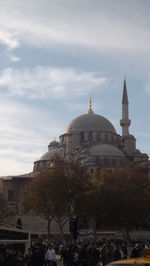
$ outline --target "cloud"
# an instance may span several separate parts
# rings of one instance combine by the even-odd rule
[[[0,157],[1,163],[0,172],[0,176],[12,175],[16,175],[28,173],[32,171],[32,170],[29,164],[26,163],[25,160],[21,162],[19,162],[17,158],[13,157],[9,158],[7,154],[7,158],[6,159],[3,155],[1,156]]]
[[[13,54],[9,53],[10,54],[6,53],[5,55],[6,55],[8,59],[12,62],[19,62],[20,60],[20,58]]]
[[[147,80],[145,87],[145,91],[150,94],[150,78],[148,78],[148,82]]]
[[[7,0],[1,1],[0,16],[0,44],[2,59],[1,64],[8,67],[8,58],[11,62],[18,63],[16,69],[10,68],[6,68],[0,71],[0,132],[1,136],[0,141],[0,175],[11,174],[17,174],[32,170],[33,163],[41,154],[47,150],[48,142],[63,132],[66,126],[65,121],[73,118],[75,114],[88,110],[88,102],[87,95],[92,96],[97,96],[98,92],[109,87],[109,96],[107,92],[107,103],[103,97],[93,105],[94,111],[98,110],[103,115],[107,109],[107,113],[112,112],[111,93],[112,84],[108,79],[109,71],[118,77],[120,74],[129,72],[131,76],[136,69],[141,68],[136,77],[143,77],[145,72],[149,69],[149,59],[148,55],[150,48],[150,26],[149,11],[150,3],[146,0],[107,1],[99,0],[78,0],[74,1],[68,0],[57,0],[53,1],[45,0],[28,0],[24,1],[16,0]],[[23,66],[34,65],[35,61],[40,60],[43,53],[47,56],[47,61],[51,64],[51,54],[55,57],[56,50],[59,50],[55,66],[58,64],[58,56],[63,54],[60,58],[61,64],[70,65],[68,64],[83,66],[87,69],[106,69],[107,76],[100,73],[84,71],[72,68],[45,67],[23,68]],[[149,85],[147,82],[146,90],[150,92]],[[87,104],[82,103],[85,95]],[[90,50],[95,50],[94,58]],[[144,64],[144,68],[141,76],[141,69]],[[74,52],[76,57],[70,56]],[[48,54],[47,50],[52,50]],[[44,58],[40,62],[44,63]],[[44,102],[39,100],[44,98]],[[80,55],[83,50],[83,56]],[[20,58],[23,60],[19,63]],[[48,101],[48,109],[46,110]]]
[[[0,96],[0,135],[0,162],[1,160],[0,169],[0,176],[5,175],[10,175],[21,174],[32,171],[33,167],[33,162],[39,158],[43,153],[47,151],[47,146],[54,138],[54,136],[57,137],[63,132],[63,127],[61,121],[56,121],[50,112],[46,112],[43,110],[38,109],[38,107],[33,107],[28,104],[20,103],[7,99],[1,95]]]
[[[87,0],[79,1],[58,0],[52,1],[44,0],[46,1],[39,0],[38,3],[34,0],[22,1],[12,0],[9,7],[7,0],[0,9],[1,25],[0,40],[7,48],[12,49],[17,48],[19,44],[25,44],[48,49],[57,45],[78,45],[99,50],[106,49],[120,49],[132,51],[143,49],[145,51],[150,49],[149,44],[150,40],[149,27],[150,27],[149,14],[146,7],[146,3],[137,0],[131,2],[127,0],[125,4],[121,1],[106,2],[104,1],[94,1],[94,4]]]
[[[13,33],[12,35],[9,31],[3,30],[1,28],[0,33],[0,44],[1,44],[7,47],[8,50],[11,50],[17,48],[19,45],[19,40],[18,42],[16,35],[15,37]]]
[[[59,99],[63,98],[68,97],[68,93],[73,97],[78,97],[86,94],[96,88],[102,89],[102,86],[106,85],[107,79],[104,77],[99,77],[98,73],[81,71],[75,69],[69,68],[64,68],[40,67],[41,66],[30,69],[29,68],[23,69],[17,69],[9,68],[5,69],[0,72],[0,87],[8,89],[11,94],[32,99],[51,98],[55,98]]]

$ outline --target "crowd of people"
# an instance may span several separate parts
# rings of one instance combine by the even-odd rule
[[[21,252],[18,248],[17,250],[12,247],[1,245],[0,250],[0,266],[54,266],[58,265],[67,266],[104,266],[113,261],[130,257],[134,258],[142,256],[142,252],[144,247],[150,247],[149,242],[142,242],[140,241],[136,242],[132,242],[129,247],[126,243],[121,240],[109,240],[97,241],[91,244],[91,241],[86,241],[75,243],[62,243],[58,241],[53,241],[55,242],[49,244],[45,242],[41,242],[33,243],[26,253]]]

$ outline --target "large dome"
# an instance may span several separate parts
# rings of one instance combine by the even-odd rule
[[[72,121],[68,127],[66,132],[69,133],[85,131],[96,131],[107,132],[116,133],[116,131],[114,127],[109,120],[108,120],[102,116],[101,116],[97,114],[92,113],[88,113],[79,116],[73,120]]]

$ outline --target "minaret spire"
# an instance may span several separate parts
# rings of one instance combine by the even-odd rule
[[[122,127],[122,137],[130,135],[129,134],[129,127],[131,123],[131,120],[129,120],[129,112],[128,103],[129,105],[128,98],[127,90],[126,81],[126,76],[124,79],[123,89],[122,104],[122,119],[120,120],[120,124]]]
[[[128,100],[127,90],[126,81],[126,75],[124,79],[123,91],[122,104],[128,104],[129,103]]]
[[[89,105],[89,109],[87,113],[90,114],[94,114],[93,110],[92,109],[92,100],[90,96]]]

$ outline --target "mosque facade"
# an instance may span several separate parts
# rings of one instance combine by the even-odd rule
[[[129,106],[126,82],[124,79],[122,102],[122,119],[119,121],[122,128],[122,135],[118,134],[111,122],[104,117],[98,114],[95,114],[92,108],[91,99],[90,102],[89,109],[86,113],[79,116],[72,120],[67,129],[60,137],[60,141],[52,141],[48,146],[48,151],[43,154],[39,159],[34,162],[33,171],[28,174],[16,176],[2,177],[0,179],[0,188],[6,200],[15,207],[16,213],[19,212],[19,207],[18,202],[24,197],[27,192],[27,186],[36,173],[50,167],[52,159],[56,154],[68,160],[76,160],[86,167],[91,174],[104,167],[111,168],[124,166],[130,162],[134,162],[143,165],[148,171],[150,177],[150,163],[148,155],[142,152],[136,148],[136,140],[134,136],[130,134],[129,129],[131,122],[129,118]],[[33,222],[29,221],[27,226],[26,229],[30,229],[27,227]]]

